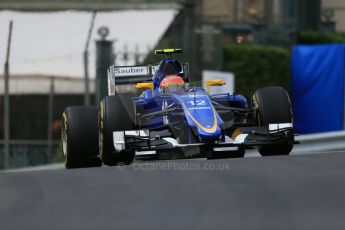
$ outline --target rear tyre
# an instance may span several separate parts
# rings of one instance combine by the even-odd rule
[[[288,93],[284,89],[280,87],[265,87],[267,88],[262,88],[256,91],[253,97],[256,110],[256,117],[257,125],[262,126],[271,124],[284,123],[293,123],[291,105]],[[259,153],[263,156],[282,155],[288,155],[291,151],[293,146],[292,142],[294,141],[294,135],[293,131],[289,131],[287,135],[289,140],[285,143],[276,144],[259,146],[258,149]]]
[[[110,166],[126,164],[127,166],[133,162],[135,155],[135,151],[131,150],[124,150],[120,152],[116,151],[114,147],[113,140],[113,131],[119,131],[134,130],[135,128],[134,104],[130,97],[121,95],[116,95],[112,96],[108,96],[103,99],[100,104],[99,111],[99,145],[100,157],[103,163]]]
[[[95,167],[103,165],[98,156],[98,133],[97,114],[98,112],[96,107],[86,106],[74,106],[72,107],[67,107],[63,113],[62,118],[61,140],[62,144],[62,150],[65,160],[65,167],[68,168]]]

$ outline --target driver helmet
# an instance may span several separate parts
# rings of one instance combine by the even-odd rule
[[[160,88],[164,94],[175,93],[179,93],[184,92],[184,86],[185,82],[184,81],[180,76],[176,75],[168,75],[162,80],[160,84]]]

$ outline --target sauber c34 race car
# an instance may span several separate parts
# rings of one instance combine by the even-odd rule
[[[201,157],[209,159],[222,158],[243,157],[246,149],[257,148],[261,156],[276,155],[288,155],[291,151],[294,143],[294,135],[290,100],[287,92],[282,87],[269,87],[258,89],[249,104],[244,96],[229,93],[211,95],[203,88],[190,85],[189,64],[183,64],[172,58],[172,54],[182,52],[182,49],[163,49],[154,53],[167,55],[157,66],[136,66],[122,67],[112,66],[108,68],[108,95],[100,102],[99,107],[85,106],[77,106],[67,107],[63,113],[62,138],[62,146],[66,168],[88,167],[105,165],[131,164],[134,159],[151,160]],[[123,85],[132,85],[137,91],[137,95],[121,94],[120,90]],[[206,88],[224,85],[224,80],[208,80]]]

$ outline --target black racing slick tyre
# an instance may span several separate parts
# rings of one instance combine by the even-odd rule
[[[126,164],[127,166],[133,162],[135,155],[135,151],[131,150],[123,150],[119,152],[115,150],[113,142],[113,132],[118,131],[134,130],[135,128],[134,104],[131,98],[127,96],[121,95],[106,96],[101,102],[99,108],[99,113],[98,117],[99,123],[99,145],[100,157],[103,163],[110,166]]]
[[[271,124],[284,123],[292,123],[293,121],[290,99],[288,94],[283,88],[279,87],[265,87],[267,88],[262,88],[256,91],[253,97],[254,105],[256,108],[256,117],[257,125],[262,126]],[[294,136],[293,130],[287,133],[288,141],[283,143],[268,145],[263,145],[258,147],[259,152],[262,156],[283,155],[288,155],[291,151],[293,146]]]
[[[85,106],[72,106],[65,109],[62,115],[62,124],[61,133],[62,151],[64,156],[65,162],[65,167],[69,169],[71,168],[94,167],[98,167],[103,165],[98,156],[98,131],[97,116],[98,112],[97,107]]]

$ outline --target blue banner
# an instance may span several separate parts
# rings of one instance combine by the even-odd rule
[[[312,46],[298,46],[293,49],[292,56],[292,106],[294,117],[294,125],[297,133],[304,134],[343,130],[344,102],[344,91],[345,57],[345,45],[314,45]]]

